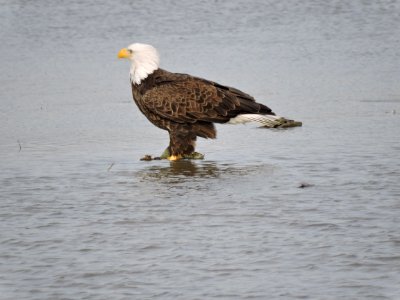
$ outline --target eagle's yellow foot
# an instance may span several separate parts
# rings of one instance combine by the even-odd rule
[[[171,161],[176,161],[182,159],[182,156],[180,155],[172,155],[167,158],[167,159]]]

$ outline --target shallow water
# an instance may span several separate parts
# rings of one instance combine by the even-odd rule
[[[396,1],[258,1],[157,1],[69,2],[41,1],[4,1],[0,3],[0,69],[0,161],[1,165],[0,182],[0,290],[2,299],[400,299],[400,88],[400,3]],[[218,140],[198,142],[198,150],[206,155],[205,161],[183,161],[175,163],[164,161],[143,162],[138,159],[145,154],[159,155],[169,142],[166,133],[152,126],[131,102],[127,63],[115,59],[120,48],[137,41],[151,43],[160,50],[163,68],[205,77],[246,91],[281,115],[304,121],[304,127],[287,130],[264,130],[249,126],[218,126]]]

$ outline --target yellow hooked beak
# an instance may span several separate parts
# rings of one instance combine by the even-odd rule
[[[118,54],[118,58],[129,58],[131,56],[131,52],[126,48],[124,48],[120,50]]]

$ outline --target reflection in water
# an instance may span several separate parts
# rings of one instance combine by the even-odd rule
[[[182,160],[177,162],[172,162],[168,165],[154,166],[154,165],[136,172],[136,176],[144,180],[149,180],[158,179],[166,183],[192,181],[197,179],[220,178],[230,178],[238,176],[244,176],[258,172],[272,172],[273,168],[271,166],[263,164],[259,165],[245,165],[229,164],[227,163],[221,164],[214,162],[202,162],[186,160]]]
[[[148,169],[137,172],[142,175],[143,178],[147,177],[151,178],[180,177],[214,178],[219,176],[219,169],[216,163],[211,163],[199,164],[195,162],[188,160],[183,160],[175,162],[170,162],[170,164],[165,166],[152,166]]]

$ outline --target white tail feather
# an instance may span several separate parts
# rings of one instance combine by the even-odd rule
[[[260,124],[265,127],[269,127],[271,128],[278,127],[286,123],[288,120],[282,117],[273,115],[250,114],[249,114],[241,114],[233,118],[230,119],[229,124],[243,124],[251,122],[255,122]]]

